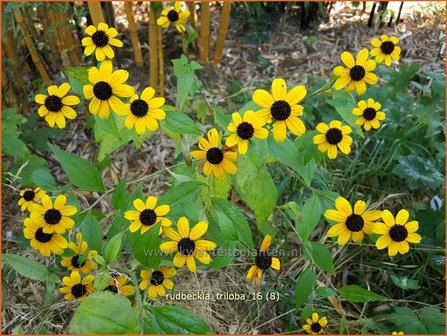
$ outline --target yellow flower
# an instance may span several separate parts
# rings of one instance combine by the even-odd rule
[[[74,225],[74,220],[69,217],[77,213],[77,207],[70,205],[66,205],[67,197],[63,195],[58,195],[53,204],[51,198],[47,195],[43,195],[41,199],[43,205],[36,204],[32,207],[30,217],[36,224],[43,227],[43,233],[54,233],[62,234],[71,229]]]
[[[281,142],[285,140],[288,128],[294,135],[300,136],[305,133],[305,124],[298,118],[303,115],[303,106],[296,104],[299,102],[306,96],[307,90],[304,86],[300,85],[287,92],[286,82],[281,78],[277,78],[272,83],[271,94],[265,90],[259,89],[255,91],[252,97],[253,101],[263,109],[258,111],[260,118],[264,118],[269,123],[273,118],[273,136],[276,141]]]
[[[336,120],[332,120],[329,125],[323,123],[319,123],[315,128],[321,133],[313,137],[313,143],[317,145],[320,152],[328,152],[329,159],[335,159],[337,156],[337,146],[343,154],[349,154],[351,150],[352,138],[348,134],[352,133],[351,127],[347,126],[343,126],[341,122]]]
[[[78,299],[82,301],[89,295],[93,292],[93,283],[94,279],[93,275],[89,275],[82,279],[78,271],[72,271],[70,275],[63,278],[62,281],[65,287],[59,288],[59,291],[64,294],[64,300],[71,300]]]
[[[244,113],[243,117],[237,112],[232,113],[232,121],[228,126],[228,130],[234,133],[226,139],[226,145],[230,147],[238,145],[238,149],[240,154],[246,154],[248,147],[249,140],[254,137],[259,139],[263,139],[267,138],[268,134],[268,130],[262,127],[267,123],[252,111],[248,110]]]
[[[175,2],[174,6],[167,7],[161,12],[161,16],[157,20],[157,24],[163,28],[167,28],[171,22],[177,28],[178,32],[186,32],[185,25],[190,15],[189,11],[181,8],[183,4],[180,2]]]
[[[161,250],[166,253],[172,253],[178,251],[173,260],[174,267],[182,267],[186,262],[188,269],[192,272],[196,272],[196,267],[195,258],[204,264],[209,264],[211,261],[211,257],[206,251],[212,250],[216,248],[216,244],[214,242],[200,239],[206,232],[208,228],[208,223],[204,221],[198,222],[190,231],[189,226],[189,220],[185,217],[180,217],[177,223],[178,232],[177,232],[170,228],[163,228],[164,234],[172,240],[165,242],[160,245]]]
[[[326,317],[323,317],[319,318],[319,315],[315,312],[314,312],[311,319],[306,320],[307,324],[303,325],[303,329],[308,333],[314,335],[321,334],[319,333],[323,332],[323,327],[327,325],[328,322]]]
[[[69,83],[64,83],[59,86],[55,85],[52,85],[47,88],[48,96],[43,94],[37,94],[35,97],[35,103],[43,105],[39,107],[38,112],[39,116],[44,117],[46,122],[53,128],[56,124],[60,129],[65,128],[66,124],[65,118],[70,119],[75,119],[77,115],[74,109],[71,107],[80,103],[80,99],[76,96],[72,95],[66,96],[69,91],[70,91],[71,87]]]
[[[340,66],[335,67],[333,71],[335,75],[339,77],[334,84],[334,89],[339,90],[345,87],[347,92],[350,92],[356,89],[358,95],[363,95],[366,91],[366,84],[375,85],[379,78],[372,72],[376,67],[376,62],[372,60],[368,60],[369,52],[365,47],[358,54],[355,61],[351,53],[346,51],[341,54],[341,58],[346,67]]]
[[[175,286],[173,282],[170,278],[176,274],[175,268],[169,267],[165,267],[161,266],[158,270],[151,271],[145,270],[141,270],[140,275],[142,280],[139,285],[139,287],[142,291],[148,288],[148,294],[149,298],[155,298],[158,296],[162,297],[165,296],[165,289],[171,289]]]
[[[391,66],[392,60],[398,61],[400,57],[401,49],[397,44],[399,41],[399,39],[393,36],[389,37],[386,35],[382,35],[380,40],[375,38],[371,41],[371,45],[375,47],[370,52],[371,56],[375,57],[375,61],[378,63],[382,63],[384,60],[387,67]]]
[[[335,204],[336,209],[328,209],[324,214],[326,218],[337,223],[328,230],[327,235],[329,237],[338,237],[337,241],[340,246],[345,245],[351,238],[355,242],[359,242],[363,240],[365,234],[372,234],[373,232],[374,221],[380,218],[382,212],[378,210],[372,210],[366,211],[366,204],[364,201],[358,200],[355,204],[353,209],[348,201],[342,197],[337,197]]]
[[[97,267],[97,265],[93,258],[97,251],[93,250],[89,251],[87,257],[84,261],[80,263],[79,260],[86,252],[88,247],[88,243],[84,240],[83,241],[82,233],[76,233],[76,245],[73,241],[68,244],[68,248],[72,250],[76,254],[69,257],[62,257],[61,265],[69,270],[75,270],[84,274],[88,274]]]
[[[162,227],[166,227],[172,225],[172,223],[169,219],[162,217],[169,213],[170,209],[169,205],[160,205],[156,208],[157,202],[157,198],[154,196],[149,196],[144,204],[142,199],[137,199],[133,201],[133,205],[138,210],[130,210],[126,211],[124,215],[126,219],[133,221],[129,228],[130,232],[137,232],[141,227],[141,234],[143,234],[154,226],[156,223],[161,222],[160,233],[161,235],[162,231]]]
[[[383,222],[376,223],[373,229],[374,233],[381,235],[376,242],[376,247],[379,249],[383,249],[388,247],[388,252],[389,256],[395,256],[397,253],[404,254],[409,251],[409,243],[420,243],[421,239],[420,235],[415,232],[418,230],[418,221],[413,221],[407,222],[409,218],[409,213],[406,209],[401,209],[395,218],[389,210],[384,210],[382,213]]]
[[[30,240],[30,244],[33,249],[37,250],[44,256],[48,256],[52,253],[58,254],[62,254],[64,250],[68,245],[67,240],[62,236],[58,234],[54,233],[49,234],[44,232],[42,226],[33,221],[29,218],[25,218],[24,223],[24,228],[23,232],[26,239]]]
[[[85,48],[83,53],[88,56],[95,52],[96,59],[100,62],[105,60],[106,57],[110,59],[114,58],[114,52],[111,46],[122,47],[123,43],[115,37],[118,35],[118,31],[112,27],[109,28],[106,23],[100,22],[97,28],[92,25],[88,26],[85,30],[86,34],[89,36],[82,39],[82,44]]]
[[[268,270],[270,267],[275,270],[280,270],[280,259],[271,256],[268,250],[269,246],[270,246],[272,237],[270,235],[266,235],[263,240],[255,258],[255,265],[252,266],[247,273],[246,280],[252,281],[255,277],[255,283],[259,284],[261,278],[264,271]]]
[[[405,334],[401,331],[397,332],[398,331],[394,331],[393,330],[392,335],[403,335]]]
[[[125,104],[124,108],[116,113],[122,116],[126,116],[125,125],[128,129],[135,127],[137,134],[144,134],[146,128],[154,133],[159,127],[157,120],[163,120],[166,116],[165,112],[161,108],[165,102],[165,98],[159,97],[154,98],[155,91],[152,87],[148,87],[143,90],[140,99],[137,93],[130,98],[130,104]]]
[[[199,138],[199,150],[191,151],[191,157],[198,159],[206,159],[205,163],[203,167],[203,172],[208,176],[213,173],[216,178],[221,179],[225,178],[225,173],[233,174],[237,174],[237,168],[234,163],[236,160],[237,154],[232,151],[225,151],[219,147],[220,143],[219,135],[216,129],[212,128],[207,134],[208,140],[202,137]]]
[[[33,190],[28,188],[20,191],[20,198],[17,205],[21,206],[21,211],[25,211],[26,210],[31,211],[32,206],[41,199],[42,196],[46,194],[45,191],[41,190],[41,188],[37,187]]]
[[[114,275],[110,276],[108,281],[108,285],[105,289],[123,296],[130,296],[134,294],[135,292],[135,287],[131,285],[126,285],[127,280],[128,280],[126,276],[122,275],[118,275],[118,276]]]
[[[118,97],[124,98],[131,97],[134,93],[134,88],[123,83],[130,77],[128,72],[124,70],[119,70],[113,71],[112,61],[107,60],[102,62],[99,68],[93,67],[88,70],[88,79],[94,85],[88,84],[83,86],[83,93],[86,99],[91,99],[89,106],[89,111],[95,115],[99,113],[99,116],[103,119],[108,119],[110,112],[110,108],[118,114],[121,113],[124,108],[124,104]]]
[[[384,112],[380,111],[381,105],[380,103],[374,101],[373,99],[369,98],[367,101],[363,100],[359,101],[357,107],[352,110],[352,113],[357,116],[361,116],[356,120],[356,125],[363,126],[366,131],[369,131],[372,127],[376,129],[380,128],[380,121],[385,120],[386,116]]]

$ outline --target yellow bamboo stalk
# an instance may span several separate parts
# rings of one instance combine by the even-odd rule
[[[159,72],[159,92],[161,96],[164,96],[164,61],[163,48],[162,31],[160,26],[158,26],[158,58],[159,62],[158,66]]]
[[[135,22],[132,10],[132,2],[126,1],[125,0],[124,4],[128,22],[129,26],[129,30],[131,38],[132,45],[134,52],[135,62],[137,67],[142,67],[143,65],[143,61],[140,42],[139,41],[137,31],[137,26]]]
[[[59,29],[62,37],[62,41],[64,48],[68,55],[71,63],[74,66],[80,66],[79,52],[80,53],[77,47],[77,43],[76,43],[71,30],[68,28],[69,20],[65,17],[63,11],[57,14],[59,21],[60,25]]]
[[[44,7],[40,6],[37,12],[39,19],[43,27],[43,31],[45,32],[46,40],[49,44],[50,50],[52,57],[52,64],[56,66],[56,70],[59,70],[59,62],[60,58],[59,49],[57,45],[56,31],[53,29],[53,36],[49,33],[51,29],[51,18],[48,14],[47,4],[43,3]]]
[[[150,8],[149,17],[149,62],[150,70],[149,68],[150,74],[150,86],[157,91],[158,77],[158,72],[157,74],[158,66],[158,42],[157,44],[158,36],[158,30],[155,17],[155,14],[152,8]]]
[[[6,34],[6,40],[3,48],[7,59],[9,59],[13,60],[14,64],[13,65],[13,77],[20,88],[21,87],[24,91],[25,89],[25,85],[22,74],[23,71],[19,71],[19,60],[20,62],[19,56],[18,56],[16,47],[17,45],[17,41],[14,36],[14,35],[11,31],[7,31]]]
[[[196,29],[196,23],[197,19],[196,15],[195,2],[193,1],[187,1],[188,9],[190,12],[190,23],[194,29],[195,31]]]
[[[210,7],[209,2],[205,1],[201,4],[202,13],[201,11],[201,24],[199,42],[199,60],[204,63],[207,63],[209,58],[210,36]]]
[[[2,82],[2,92],[7,101],[7,106],[10,107],[18,108],[17,100],[15,95],[9,82],[9,86],[8,84],[8,77],[3,67]],[[25,101],[26,99],[22,100]]]
[[[51,85],[51,81],[45,68],[42,63],[41,59],[32,41],[24,23],[24,19],[22,15],[19,10],[16,10],[14,14],[17,22],[21,29],[23,33],[26,45],[30,52],[31,58],[44,82],[48,85]]]
[[[224,1],[222,9],[221,17],[221,21],[219,26],[219,30],[218,37],[216,43],[216,47],[214,55],[212,64],[214,67],[218,65],[221,59],[223,52],[224,45],[227,33],[230,20],[231,5],[231,1]]]
[[[87,1],[90,14],[94,25],[97,26],[101,22],[105,22],[104,15],[101,7],[101,3],[98,1]]]

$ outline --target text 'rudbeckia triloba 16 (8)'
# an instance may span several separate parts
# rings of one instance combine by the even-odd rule
[[[378,63],[385,61],[386,66],[391,66],[392,60],[398,61],[400,57],[401,52],[401,48],[397,44],[400,40],[395,36],[389,37],[386,35],[382,35],[380,39],[375,38],[371,41],[371,45],[375,47],[371,51],[371,56],[375,57],[375,61]]]
[[[200,239],[206,232],[208,228],[208,223],[204,221],[199,222],[190,230],[189,220],[185,217],[180,217],[177,223],[177,232],[167,226],[163,228],[164,234],[172,240],[165,242],[160,245],[160,249],[165,253],[170,253],[177,252],[173,260],[174,267],[182,267],[185,263],[191,272],[196,272],[196,266],[195,259],[206,265],[211,262],[211,258],[207,251],[213,250],[216,248],[216,244],[212,241]]]
[[[91,25],[86,28],[85,31],[88,36],[83,38],[81,42],[84,47],[84,54],[88,56],[95,52],[95,56],[98,62],[104,61],[106,58],[112,59],[115,55],[113,50],[111,46],[122,47],[123,43],[115,37],[118,35],[118,31],[114,28],[109,26],[105,23],[101,22],[97,27]]]
[[[80,99],[76,96],[72,95],[67,95],[71,88],[70,83],[64,83],[59,86],[53,84],[47,88],[48,95],[38,94],[35,97],[35,102],[41,105],[38,110],[39,117],[44,117],[46,122],[52,127],[56,125],[61,129],[66,127],[66,122],[65,118],[70,119],[75,119],[77,115],[74,109],[71,107],[80,103]]]
[[[356,121],[356,125],[363,126],[364,130],[368,132],[371,128],[378,129],[380,126],[380,121],[385,120],[386,116],[384,112],[379,110],[382,108],[380,103],[374,101],[373,99],[369,98],[367,101],[363,100],[359,101],[357,106],[352,111],[353,115],[360,117]]]
[[[178,31],[182,33],[186,31],[185,25],[190,15],[190,11],[186,9],[182,9],[182,2],[175,2],[174,7],[170,6],[163,9],[160,16],[157,20],[157,24],[163,28],[168,28],[171,23],[175,26]]]
[[[288,92],[285,80],[281,78],[277,78],[272,82],[271,93],[263,89],[259,89],[254,92],[252,99],[261,109],[257,111],[257,117],[262,118],[267,122],[273,122],[273,136],[276,141],[281,142],[286,139],[288,129],[295,135],[299,136],[305,133],[305,126],[299,117],[303,115],[303,107],[297,104],[307,95],[307,89],[301,85],[295,87]]]
[[[352,131],[351,127],[344,125],[338,120],[333,120],[328,125],[324,123],[320,123],[316,126],[316,130],[322,134],[315,135],[313,138],[313,143],[317,145],[319,151],[325,153],[327,150],[329,159],[334,159],[337,157],[338,149],[339,149],[345,154],[349,154],[351,150],[352,139],[349,135]]]
[[[99,67],[93,67],[88,70],[88,78],[91,84],[83,85],[83,93],[86,99],[91,100],[89,104],[89,111],[94,115],[99,114],[100,118],[104,119],[108,119],[110,114],[110,108],[118,114],[123,112],[124,104],[119,98],[127,98],[132,96],[135,91],[132,86],[125,84],[129,76],[128,72],[124,70],[119,70],[113,71],[113,67],[112,62],[107,60],[102,62]]]
[[[225,150],[220,147],[220,140],[218,132],[214,127],[213,129],[209,130],[207,136],[208,140],[203,137],[199,137],[199,145],[198,143],[199,150],[191,151],[191,157],[198,159],[204,159],[205,161],[203,168],[204,174],[208,176],[212,174],[218,179],[223,179],[227,173],[232,174],[237,174],[237,168],[234,163],[238,154],[230,150]]]
[[[389,210],[384,210],[382,213],[382,218],[383,222],[379,222],[374,225],[373,232],[381,235],[376,242],[376,247],[379,249],[383,249],[388,248],[388,252],[389,256],[394,256],[398,253],[405,254],[409,251],[409,243],[420,243],[422,237],[417,232],[419,226],[417,221],[408,221],[409,217],[409,213],[406,209],[401,209],[395,218]]]
[[[140,97],[135,93],[130,99],[130,103],[124,105],[124,108],[120,111],[116,111],[117,114],[126,117],[125,124],[126,128],[130,129],[134,126],[137,134],[141,135],[145,133],[146,129],[153,132],[157,131],[158,127],[158,120],[163,120],[166,116],[165,110],[161,109],[165,102],[165,98],[161,97],[154,97],[156,91],[152,88],[147,86],[143,91]]]
[[[378,82],[378,77],[372,72],[376,67],[376,62],[368,59],[369,55],[368,49],[364,48],[358,54],[355,60],[352,54],[346,51],[341,54],[341,59],[345,66],[338,66],[334,68],[333,72],[338,77],[333,86],[337,91],[346,87],[346,91],[350,92],[355,89],[358,95],[363,95],[366,91],[366,84],[373,85]]]

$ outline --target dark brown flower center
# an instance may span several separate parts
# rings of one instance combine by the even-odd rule
[[[118,293],[118,288],[114,285],[108,285],[110,286],[106,287],[106,290],[108,290],[114,293]]]
[[[76,256],[73,256],[71,260],[71,264],[74,268],[78,268],[78,269],[84,266],[86,262],[86,261],[81,262],[83,263],[79,263],[79,260],[80,256],[78,255],[74,255]]]
[[[154,271],[151,276],[150,282],[152,283],[150,284],[157,286],[162,284],[164,280],[164,276],[162,272],[160,271]]]
[[[182,238],[178,243],[177,248],[178,246],[178,250],[182,255],[186,255],[188,256],[193,255],[193,254],[195,250],[195,242],[189,238]]]
[[[262,270],[266,270],[267,269],[271,266],[272,262],[272,257],[266,252],[262,252],[258,251],[258,253],[255,259],[255,263],[258,268]]]
[[[75,285],[71,288],[71,292],[74,297],[79,298],[85,295],[87,291],[87,290],[86,286],[80,283]]]
[[[354,81],[358,81],[362,80],[365,76],[366,73],[364,67],[363,67],[359,65],[356,65],[350,69],[350,76]]]
[[[170,10],[167,15],[168,20],[171,22],[175,22],[179,19],[179,15],[177,11],[173,10]]]
[[[108,100],[112,95],[112,87],[107,82],[101,81],[99,82],[98,82],[94,85],[93,90],[95,97],[100,100]]]
[[[342,141],[343,136],[341,130],[337,128],[331,128],[326,132],[325,136],[328,143],[332,145],[336,145]]]
[[[290,104],[283,100],[278,100],[273,103],[270,109],[272,116],[275,120],[279,120],[281,121],[285,120],[290,116],[291,112],[291,108]]]
[[[312,323],[310,327],[312,331],[317,333],[321,331],[322,329],[321,325],[317,322],[313,323]]]
[[[347,218],[345,223],[347,228],[352,232],[358,232],[362,230],[364,226],[364,221],[362,217],[362,216],[356,214],[352,214]]]
[[[36,193],[32,190],[26,190],[23,195],[23,197],[25,200],[26,201],[30,201],[34,200],[35,194]]]
[[[366,120],[370,121],[374,119],[375,119],[376,115],[376,110],[374,108],[368,107],[363,112],[363,116]]]
[[[151,226],[155,224],[157,217],[156,213],[152,210],[148,209],[144,209],[140,214],[139,218],[142,224],[146,226]]]
[[[254,129],[253,125],[247,122],[243,122],[239,124],[236,129],[236,134],[242,139],[247,140],[251,138],[252,137],[254,133]]]
[[[130,105],[130,109],[132,114],[137,117],[140,118],[146,116],[148,112],[149,108],[147,102],[141,99],[135,99]]]
[[[101,30],[97,30],[92,36],[93,43],[98,47],[104,47],[107,45],[108,45],[109,40],[109,36],[105,32]]]
[[[392,226],[389,231],[389,234],[392,240],[396,242],[400,242],[405,241],[408,236],[408,232],[405,226],[396,224]]]
[[[49,224],[54,225],[59,223],[62,217],[62,216],[59,210],[55,209],[50,209],[45,212],[44,217],[45,221]]]
[[[53,234],[48,234],[43,232],[42,228],[40,228],[36,230],[35,234],[35,238],[38,242],[42,243],[46,243],[50,241],[52,238]]]
[[[45,99],[44,104],[47,110],[48,110],[51,112],[60,112],[63,106],[61,98],[55,95],[50,95]]]
[[[391,41],[386,41],[382,43],[380,49],[381,47],[382,52],[387,55],[391,54],[394,50],[395,46]]]
[[[211,163],[212,164],[218,164],[222,162],[224,157],[222,150],[216,147],[212,147],[214,148],[211,148],[207,151],[206,156],[207,161]]]

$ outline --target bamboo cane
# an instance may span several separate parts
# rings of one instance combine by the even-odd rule
[[[42,63],[41,59],[30,37],[29,33],[26,29],[24,22],[24,18],[18,9],[14,13],[17,22],[21,29],[23,33],[26,45],[30,52],[31,58],[44,82],[48,85],[51,85],[51,81],[45,68]]]
[[[6,40],[4,43],[4,50],[6,57],[14,62],[12,68],[13,66],[13,75],[16,82],[24,91],[25,89],[25,84],[20,70],[19,72],[19,60],[20,60],[16,50],[17,42],[15,38],[13,33],[11,31],[7,31],[6,34]]]
[[[190,12],[190,22],[195,31],[196,29],[196,23],[197,19],[196,15],[195,2],[193,1],[187,1],[188,9]]]
[[[98,26],[100,22],[105,22],[105,20],[103,12],[101,7],[101,3],[97,1],[87,1],[90,14],[94,25],[97,26]]]
[[[205,1],[201,3],[202,10],[201,15],[201,24],[199,42],[199,49],[200,51],[199,60],[204,63],[207,63],[209,58],[210,34],[209,35],[210,29],[210,7],[209,2]]]
[[[157,91],[158,75],[157,71],[158,69],[158,42],[157,44],[158,36],[158,30],[156,22],[154,10],[150,7],[149,18],[149,60],[150,70],[149,68],[150,74],[150,86]]]
[[[53,28],[52,32],[50,17],[47,15],[48,11],[47,4],[43,2],[44,9],[43,7],[39,7],[37,14],[41,23],[50,48],[50,53],[51,51],[53,65],[55,65],[55,69],[57,72],[60,68],[60,57],[59,50],[57,44],[56,38],[54,38],[56,34]]]
[[[132,10],[132,2],[125,1],[124,4],[128,22],[129,26],[129,30],[131,38],[132,45],[134,52],[135,62],[137,67],[142,67],[143,65],[143,61],[140,42],[139,41],[137,31],[137,27],[134,18]]]
[[[71,30],[69,28],[68,30],[69,20],[65,17],[63,11],[57,14],[59,19],[60,27],[60,32],[63,39],[62,39],[64,47],[69,57],[70,61],[73,66],[80,66],[79,51]]]
[[[161,96],[164,96],[164,62],[162,32],[161,28],[162,27],[158,26],[158,58],[159,62],[158,66],[159,74],[159,92]]]
[[[221,21],[219,27],[219,31],[214,55],[212,64],[214,67],[218,65],[221,59],[223,52],[224,45],[229,24],[230,21],[231,3],[230,1],[225,1],[222,8]]]

